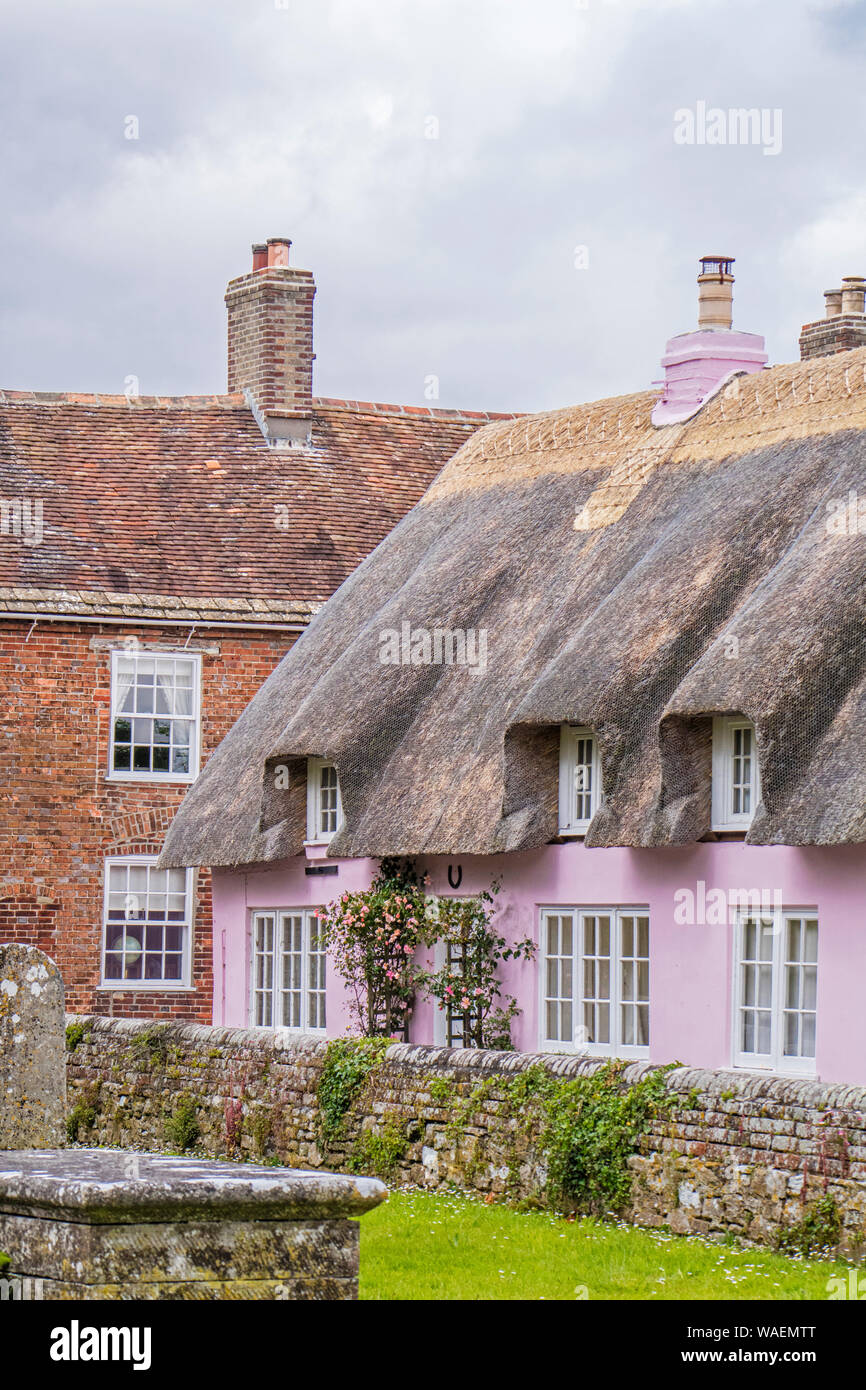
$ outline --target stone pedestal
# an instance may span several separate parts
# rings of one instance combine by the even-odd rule
[[[0,1248],[11,1257],[10,1273],[36,1286],[43,1299],[207,1299],[328,1300],[357,1298],[359,1255],[358,1216],[379,1204],[388,1194],[382,1183],[370,1178],[95,1149],[56,1151],[21,1150],[0,1153]]]

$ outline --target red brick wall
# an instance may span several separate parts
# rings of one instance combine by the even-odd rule
[[[801,361],[851,350],[866,345],[866,319],[861,315],[843,315],[817,321],[803,326],[799,341]]]
[[[110,721],[110,647],[133,635],[145,646],[160,644],[182,647],[188,630],[75,623],[38,623],[28,637],[30,623],[0,621],[0,781],[3,807],[0,823],[0,940],[34,944],[56,959],[64,978],[68,1011],[210,1022],[212,1017],[211,891],[209,870],[196,873],[191,991],[99,990],[105,857],[158,853],[166,827],[186,790],[185,784],[107,782]],[[290,633],[245,634],[197,628],[188,649],[202,652],[202,765],[293,641]]]

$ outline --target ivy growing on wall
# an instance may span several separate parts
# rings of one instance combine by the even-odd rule
[[[324,1146],[332,1145],[341,1133],[346,1115],[374,1069],[380,1065],[390,1041],[384,1038],[344,1038],[330,1041],[327,1046],[325,1061],[316,1091],[319,1116],[320,1135]]]
[[[630,1199],[631,1181],[628,1159],[640,1149],[654,1118],[673,1109],[677,1099],[666,1092],[665,1077],[675,1064],[656,1070],[637,1082],[626,1084],[623,1079],[625,1063],[614,1059],[593,1072],[568,1080],[555,1076],[541,1062],[510,1078],[492,1077],[480,1083],[461,1101],[455,1102],[445,1083],[437,1088],[437,1102],[454,1104],[446,1132],[447,1142],[456,1148],[493,1091],[503,1096],[498,1115],[484,1114],[491,1136],[506,1147],[510,1190],[518,1190],[520,1165],[532,1153],[542,1174],[535,1200],[542,1205],[571,1208],[588,1214],[605,1215],[619,1211]],[[480,1160],[477,1149],[473,1158],[463,1159],[470,1179]]]

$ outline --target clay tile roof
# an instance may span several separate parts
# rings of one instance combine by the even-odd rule
[[[492,853],[533,848],[556,838],[559,725],[591,725],[599,738],[604,796],[586,835],[586,846],[688,844],[710,834],[711,720],[715,714],[742,714],[755,722],[763,796],[746,838],[753,844],[838,844],[866,839],[866,348],[734,379],[686,423],[653,429],[651,392],[485,426],[449,463],[416,507],[323,607],[220,745],[170,827],[163,862],[225,864],[272,860],[301,851],[304,801],[293,784],[275,801],[268,769],[285,762],[301,782],[305,756],[325,755],[338,765],[345,822],[328,849],[335,856]],[[414,631],[461,630],[476,637],[472,665],[425,658],[383,662],[383,640]]]
[[[0,537],[0,611],[82,612],[131,610],[158,616],[168,607],[195,613],[197,599],[220,599],[219,611],[231,609],[231,594],[277,603],[275,621],[294,621],[327,598],[415,503],[445,463],[489,417],[441,410],[315,399],[311,448],[268,448],[242,396],[142,397],[0,391],[0,501],[12,506]],[[16,500],[25,508],[14,535]],[[50,595],[37,602],[34,591]],[[38,503],[42,510],[39,543]]]

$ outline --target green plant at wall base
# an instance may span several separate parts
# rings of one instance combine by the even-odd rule
[[[192,1148],[200,1137],[200,1128],[197,1117],[198,1106],[190,1097],[183,1097],[173,1113],[165,1120],[165,1132],[167,1140],[176,1151],[183,1153]]]
[[[801,1221],[783,1230],[778,1237],[777,1247],[781,1252],[806,1256],[825,1250],[830,1250],[837,1246],[841,1235],[842,1223],[841,1213],[834,1197],[828,1194],[808,1205]]]
[[[326,1054],[316,1093],[321,1137],[326,1145],[332,1143],[340,1132],[345,1116],[373,1070],[380,1065],[389,1044],[387,1038],[344,1038],[330,1041],[327,1045]]]
[[[267,1145],[273,1134],[273,1115],[267,1111],[261,1111],[254,1116],[250,1127],[256,1152],[260,1157],[264,1155]]]
[[[367,891],[346,893],[317,914],[321,939],[338,972],[350,985],[350,1007],[356,1027],[363,1035],[393,1037],[404,1032],[412,1012],[420,972],[412,959],[420,946],[433,944],[431,908],[411,861],[383,859],[377,876]]]
[[[406,1136],[393,1121],[387,1121],[379,1131],[368,1129],[362,1130],[347,1163],[349,1171],[359,1174],[368,1174],[384,1177],[390,1176],[406,1154],[409,1142]]]
[[[498,972],[502,963],[509,960],[531,960],[536,952],[536,945],[529,937],[510,945],[494,926],[495,898],[499,884],[493,883],[492,889],[468,898],[439,898],[436,904],[437,937],[444,944],[446,958],[441,970],[420,973],[418,982],[448,1017],[448,1039],[457,1034],[456,1040],[462,1047],[512,1051],[511,1024],[520,1010],[514,997],[504,993]]]
[[[0,1251],[0,1276],[4,1275],[4,1271],[11,1265],[11,1257],[3,1251]]]
[[[66,1124],[67,1139],[69,1143],[76,1143],[81,1129],[91,1129],[95,1123],[97,1114],[96,1105],[83,1103],[80,1099],[75,1105],[67,1117]]]

